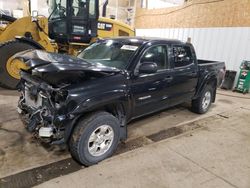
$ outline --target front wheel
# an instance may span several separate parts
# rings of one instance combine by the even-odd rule
[[[192,101],[192,111],[199,114],[203,114],[207,112],[208,111],[210,106],[211,106],[213,94],[213,90],[211,86],[209,85],[207,85],[202,92],[200,97]]]
[[[89,166],[97,163],[109,157],[113,154],[117,147],[119,140],[119,132],[120,125],[118,119],[111,114],[106,112],[96,112],[80,120],[76,126],[70,138],[69,147],[72,157],[85,166]]]

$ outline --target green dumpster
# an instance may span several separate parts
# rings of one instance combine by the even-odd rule
[[[235,90],[243,93],[244,94],[249,92],[250,84],[250,61],[243,61],[241,64],[239,77],[238,80],[237,85],[235,89]]]

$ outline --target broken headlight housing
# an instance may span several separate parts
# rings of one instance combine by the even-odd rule
[[[64,90],[60,90],[56,92],[54,90],[54,101],[55,103],[59,103],[63,102],[67,99],[68,95],[68,91]]]

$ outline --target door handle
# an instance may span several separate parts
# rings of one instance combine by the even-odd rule
[[[197,74],[197,72],[191,72],[190,76],[191,75],[192,76],[196,76]]]
[[[173,80],[173,76],[168,76],[164,78],[164,81],[168,81],[169,82]]]

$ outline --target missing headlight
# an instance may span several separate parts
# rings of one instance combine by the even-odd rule
[[[54,96],[56,97],[54,99],[56,103],[62,102],[66,100],[68,95],[68,91],[64,90],[59,90],[61,91],[56,92]]]

